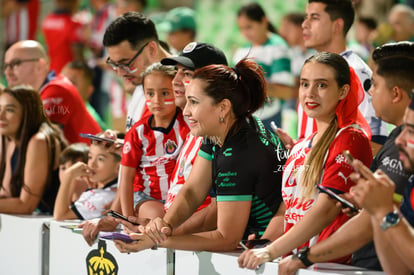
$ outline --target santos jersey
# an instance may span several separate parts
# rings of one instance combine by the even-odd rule
[[[150,126],[153,119],[153,115],[144,118],[137,122],[126,134],[121,161],[121,165],[136,168],[134,183],[134,192],[141,191],[149,195],[155,199],[162,200],[166,199],[170,181],[175,164],[189,130],[181,111],[177,108],[177,113],[167,128],[152,127]]]
[[[350,187],[355,184],[348,177],[354,170],[342,153],[343,150],[349,150],[354,157],[360,160],[367,166],[372,162],[372,155],[368,138],[358,129],[351,127],[341,129],[329,147],[325,160],[322,177],[319,183],[337,193],[343,193],[348,192]],[[294,146],[286,163],[283,179],[282,193],[286,208],[285,217],[285,233],[289,230],[302,219],[305,214],[313,207],[316,202],[318,197],[317,193],[309,199],[302,196],[302,190],[300,181],[302,174],[308,167],[305,166],[305,160],[311,149],[312,140],[315,135],[311,135]],[[344,223],[349,219],[341,211],[334,220],[317,235],[301,246],[311,246],[320,241],[325,239],[339,228]]]
[[[78,200],[72,203],[71,208],[76,215],[79,219],[88,220],[102,217],[102,213],[106,210],[105,206],[112,201],[115,197],[116,192],[117,188],[117,179],[116,179],[106,184],[103,188],[92,188],[87,190],[82,193]]]
[[[244,238],[253,233],[260,237],[264,232],[268,224],[277,211],[282,201],[281,192],[281,184],[283,167],[285,160],[285,150],[280,140],[265,129],[261,121],[257,120],[256,122],[243,122],[238,132],[227,137],[222,147],[211,143],[209,140],[205,139],[199,151],[199,155],[204,158],[212,161],[213,172],[212,177],[213,186],[217,195],[217,202],[230,201],[251,201],[251,208],[248,223],[244,234]]]

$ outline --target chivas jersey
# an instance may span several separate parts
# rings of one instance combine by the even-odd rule
[[[136,168],[136,172],[134,182],[134,192],[141,191],[149,195],[155,199],[164,200],[167,198],[167,194],[172,175],[177,159],[189,130],[187,125],[180,110],[179,109],[167,128],[155,128],[150,126],[153,119],[153,115],[142,118],[126,133],[121,162],[121,165]]]
[[[349,179],[349,175],[354,171],[342,153],[343,150],[349,150],[354,157],[360,160],[368,167],[372,160],[372,154],[369,140],[360,130],[352,127],[347,127],[340,130],[329,148],[326,156],[323,170],[322,179],[318,184],[326,187],[338,194],[348,192],[350,188],[354,183]],[[294,146],[286,163],[283,178],[282,195],[286,206],[285,219],[285,233],[303,218],[316,202],[318,198],[318,194],[316,191],[314,196],[310,198],[304,198],[301,193],[302,187],[300,183],[301,175],[308,167],[304,164],[305,160],[311,149],[312,140],[315,135],[311,135],[298,143]],[[348,220],[347,216],[341,212],[332,222],[317,235],[313,237],[306,243],[301,246],[310,246],[326,238],[338,229],[344,223]]]
[[[195,159],[197,155],[203,139],[202,137],[197,137],[189,134],[186,139],[182,150],[178,158],[172,175],[172,179],[168,193],[168,197],[164,206],[166,211],[168,210],[176,196],[181,189],[183,185],[187,180],[192,168]],[[210,197],[208,197],[199,208],[199,210],[209,205],[211,201]]]

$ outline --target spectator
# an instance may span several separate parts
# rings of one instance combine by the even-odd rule
[[[387,140],[374,159],[369,170],[374,172],[379,169],[392,179],[396,184],[396,189],[394,195],[395,201],[401,201],[406,184],[411,174],[404,169],[399,158],[399,150],[395,144],[395,140],[402,130],[404,113],[410,102],[411,91],[414,87],[412,76],[414,72],[414,62],[411,58],[414,52],[414,44],[403,42],[388,44],[377,48],[373,53],[375,68],[373,75],[373,84],[370,90],[373,105],[377,116],[386,122],[397,126],[391,133]],[[353,218],[327,239],[311,247],[306,256],[310,263],[327,262],[354,252],[351,264],[373,270],[382,270],[381,266],[372,243],[361,247],[373,239],[369,216],[364,209],[360,214]],[[280,263],[280,270],[291,273],[306,266],[296,257],[283,259]]]
[[[280,36],[285,39],[289,46],[289,56],[291,63],[291,71],[294,76],[295,82],[292,98],[286,101],[283,107],[282,114],[282,122],[280,126],[287,131],[290,136],[297,137],[297,110],[296,112],[300,73],[304,62],[309,57],[315,53],[315,51],[304,46],[304,43],[301,26],[305,17],[305,13],[293,12],[294,13],[289,13],[283,16],[279,30]]]
[[[115,241],[120,252],[140,251],[154,246],[153,239],[162,247],[191,250],[228,251],[235,249],[239,241],[253,233],[260,237],[272,219],[278,219],[280,228],[283,219],[281,215],[284,209],[280,192],[281,172],[274,172],[274,168],[284,164],[278,161],[276,152],[283,153],[283,146],[271,133],[267,132],[260,120],[251,116],[265,101],[265,82],[261,68],[255,62],[243,60],[233,69],[223,65],[210,65],[197,70],[186,90],[188,102],[183,112],[190,122],[191,134],[199,136],[211,137],[210,141],[206,139],[201,147],[190,176],[164,217],[153,220],[145,229],[147,234],[131,234],[132,238],[140,241],[131,244]],[[217,229],[201,233],[167,237],[193,213],[206,197],[213,184],[217,195]],[[256,159],[253,163],[246,164],[246,159]],[[234,212],[238,212],[237,219],[234,219]]]
[[[77,90],[70,82],[67,78],[61,75],[56,75],[53,71],[49,71],[49,61],[45,51],[38,41],[27,40],[16,43],[9,48],[5,55],[5,61],[4,70],[9,86],[13,87],[24,84],[29,85],[39,92],[46,114],[52,122],[60,125],[66,138],[70,143],[81,142],[90,142],[83,138],[79,137],[79,133],[90,133],[95,134],[101,132],[99,125],[93,119],[88,112]]]
[[[0,213],[17,214],[32,214],[35,210],[41,213],[52,214],[57,191],[59,187],[58,170],[58,163],[59,155],[66,145],[60,131],[50,123],[44,113],[41,100],[37,92],[28,87],[19,86],[12,89],[7,88],[0,93],[0,144],[1,148],[0,173],[1,182],[0,195]]]
[[[178,7],[171,10],[166,14],[164,24],[167,34],[167,43],[177,52],[182,52],[185,46],[191,42],[195,41],[197,32],[196,34],[197,27],[195,17],[195,13],[192,9],[185,7]]]
[[[115,196],[117,188],[117,182],[119,169],[119,165],[121,158],[120,154],[113,152],[109,152],[109,149],[102,143],[91,143],[89,151],[87,164],[81,161],[75,162],[69,160],[73,165],[66,169],[61,178],[61,184],[57,196],[53,215],[56,220],[77,219],[87,220],[101,217],[103,212],[106,210],[105,206],[111,203]],[[62,166],[67,163],[61,163]]]
[[[411,176],[404,194],[404,198],[400,210],[393,204],[393,195],[395,187],[393,182],[389,177],[379,170],[373,173],[359,161],[356,160],[352,163],[357,172],[352,177],[358,184],[351,189],[352,196],[364,209],[370,216],[374,242],[381,264],[387,274],[411,274],[414,270],[414,254],[413,250],[414,238],[413,230],[414,222],[414,206],[413,199],[414,190]],[[412,101],[407,109],[404,118],[404,128],[395,141],[400,150],[400,157],[405,169],[411,173],[414,173],[413,160],[414,153],[411,143],[413,139],[412,129],[414,124],[414,105]]]
[[[145,96],[147,106],[152,115],[144,118],[137,122],[126,134],[122,157],[119,189],[122,212],[124,216],[135,216],[141,218],[150,218],[161,217],[165,214],[163,204],[166,199],[170,179],[177,159],[189,130],[180,109],[176,108],[172,82],[176,72],[173,67],[155,63],[146,69],[142,76]]]
[[[414,10],[410,7],[406,5],[402,4],[398,4],[393,6],[389,13],[388,17],[388,21],[392,29],[392,39],[397,42],[402,41],[414,41]]]
[[[373,50],[373,45],[374,39],[377,34],[377,23],[374,18],[366,17],[359,17],[355,25],[355,42],[350,44],[349,47],[357,54],[366,62],[367,62]]]
[[[355,71],[364,89],[365,93],[364,99],[359,107],[361,111],[371,128],[372,136],[372,143],[374,156],[388,135],[386,125],[376,117],[371,102],[371,97],[368,93],[371,83],[372,71],[363,60],[350,50],[346,50],[346,36],[354,21],[354,11],[351,0],[310,0],[306,10],[306,19],[302,25],[303,31],[303,35],[306,47],[312,48],[320,52],[325,51],[340,54]],[[313,120],[308,118],[299,104],[298,107],[298,125],[299,139],[308,136],[315,131],[315,124]]]
[[[108,55],[106,62],[124,81],[124,85],[129,92],[132,93],[132,98],[128,108],[126,131],[130,128],[148,112],[145,105],[144,93],[142,89],[142,79],[141,74],[147,67],[153,63],[158,62],[163,58],[170,56],[160,45],[158,40],[158,36],[153,22],[144,15],[136,12],[128,12],[114,20],[107,28],[103,40],[104,47],[107,47]],[[139,28],[140,32],[135,31]]]
[[[76,60],[83,60],[83,48],[84,44],[83,37],[84,25],[73,18],[78,8],[78,0],[54,0],[56,9],[45,17],[42,23],[42,28],[46,44],[50,62],[50,70],[56,72],[54,73],[59,74],[64,66],[69,62]]]
[[[177,72],[172,82],[175,95],[175,102],[177,106],[183,109],[186,103],[185,90],[193,75],[195,70],[213,63],[222,64],[227,64],[226,58],[223,52],[219,49],[209,44],[203,43],[193,42],[186,46],[184,51],[180,55],[176,57],[165,58],[160,61],[164,65],[175,65]],[[186,138],[183,148],[179,155],[172,175],[170,178],[170,186],[164,208],[166,212],[170,206],[183,185],[188,180],[200,146],[202,141],[202,137],[196,137],[190,134]],[[199,208],[202,211],[197,211],[183,224],[174,230],[174,234],[178,234],[207,231],[216,228],[216,204],[215,199],[207,198]],[[119,224],[108,217],[100,221],[98,225],[88,224],[84,236],[88,243],[92,243],[96,236],[99,229],[111,231]],[[129,219],[137,224],[140,221],[130,216]],[[211,163],[207,162],[208,166],[204,169],[211,169]],[[131,227],[131,224],[124,225]],[[135,227],[130,230],[136,230]],[[200,161],[198,165],[200,168]],[[106,225],[104,228],[102,224]]]
[[[74,164],[79,161],[82,162],[87,163],[88,161],[88,157],[89,147],[87,144],[83,143],[75,143],[66,147],[62,152],[59,158],[59,179],[61,183],[62,181],[62,177],[64,172]]]
[[[317,131],[296,144],[293,148],[284,168],[282,192],[286,207],[285,218],[285,233],[270,245],[264,248],[245,251],[239,258],[239,266],[245,268],[256,269],[259,265],[300,249],[306,250],[317,242],[321,241],[336,231],[341,225],[347,221],[348,217],[335,206],[335,201],[331,199],[324,193],[317,194],[315,184],[324,186],[337,193],[346,193],[353,184],[348,178],[353,169],[345,160],[342,151],[347,150],[366,164],[370,164],[372,160],[372,155],[367,134],[369,126],[358,109],[359,101],[363,98],[363,93],[355,73],[348,65],[344,58],[334,53],[323,52],[310,57],[305,63],[301,73],[299,95],[300,103],[308,116],[314,118],[317,124]],[[350,254],[340,259],[335,260],[340,263],[347,263],[350,259]]]
[[[2,0],[1,5],[0,14],[2,18],[5,18],[5,34],[6,32],[5,51],[13,44],[19,41],[24,40],[32,40],[36,39],[36,35],[38,26],[38,21],[40,8],[40,4],[41,4],[39,0]]]
[[[81,96],[82,99],[89,113],[93,118],[99,125],[105,131],[107,128],[105,123],[96,111],[89,102],[90,97],[92,94],[94,89],[92,84],[93,76],[93,71],[85,62],[81,61],[74,61],[65,65],[61,73],[68,78],[76,88]]]
[[[264,107],[256,114],[263,122],[266,128],[270,129],[270,122],[274,121],[277,125],[281,126],[282,116],[281,112],[282,108],[282,103],[281,99],[291,99],[293,95],[294,77],[291,72],[289,52],[288,45],[284,39],[277,35],[275,29],[266,16],[261,6],[256,3],[251,3],[242,7],[238,12],[237,17],[237,21],[240,31],[250,44],[246,47],[241,48],[236,51],[233,57],[233,62],[236,63],[243,58],[248,57],[252,58],[264,68],[267,86],[266,91],[269,98],[265,102]]]

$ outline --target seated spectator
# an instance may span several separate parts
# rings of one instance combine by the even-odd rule
[[[92,84],[93,76],[93,71],[85,62],[81,61],[74,61],[65,65],[62,70],[62,74],[68,78],[76,88],[81,96],[82,99],[89,113],[104,131],[108,128],[105,123],[90,103],[89,101],[94,89]]]
[[[119,164],[121,159],[120,154],[108,151],[111,150],[103,143],[94,142],[90,145],[87,164],[81,161],[74,162],[71,158],[65,163],[60,163],[65,166],[68,162],[74,164],[66,169],[61,178],[61,185],[58,192],[55,204],[54,216],[55,220],[78,219],[86,220],[101,217],[106,208],[105,207],[111,203],[115,196],[117,188],[117,183],[119,168]]]
[[[80,137],[78,133],[88,133],[95,134],[101,132],[99,125],[93,119],[86,109],[85,105],[77,90],[67,78],[61,75],[55,75],[53,71],[49,71],[49,60],[43,47],[39,42],[31,40],[25,40],[13,44],[6,52],[5,57],[4,72],[9,86],[14,87],[18,85],[29,85],[39,92],[46,114],[52,122],[58,124],[62,127],[64,135],[70,143],[81,142],[85,142],[89,143],[89,140]]]
[[[210,65],[197,70],[186,90],[187,102],[184,112],[190,123],[191,135],[208,137],[202,144],[188,179],[163,218],[154,219],[143,230],[148,234],[130,234],[137,242],[128,244],[116,240],[116,245],[121,252],[133,252],[153,247],[156,243],[163,247],[189,250],[230,251],[235,249],[241,239],[253,234],[261,237],[268,224],[275,218],[279,220],[279,227],[282,228],[284,207],[281,194],[281,170],[275,171],[275,167],[283,166],[283,161],[278,161],[277,154],[283,152],[283,146],[276,137],[266,130],[262,122],[251,115],[265,102],[265,83],[262,68],[252,61],[243,60],[233,68],[222,65]],[[193,234],[171,236],[175,229],[188,219],[204,200],[213,186],[217,195],[217,229]],[[254,162],[246,163],[246,159],[254,159]],[[237,212],[237,218],[233,217]]]
[[[400,202],[411,173],[404,168],[399,158],[400,153],[395,141],[402,130],[404,113],[410,102],[411,92],[414,87],[414,82],[412,77],[414,73],[414,62],[411,58],[414,52],[414,44],[406,42],[392,43],[376,48],[372,55],[375,63],[375,69],[373,73],[373,84],[370,91],[376,115],[388,123],[396,126],[372,162],[370,169],[373,172],[380,170],[393,180],[396,184],[394,200]],[[382,270],[373,243],[369,243],[373,238],[369,215],[364,210],[345,224],[330,237],[312,246],[306,256],[308,264],[330,261],[353,252],[352,265],[374,270]],[[281,260],[279,264],[280,270],[284,272],[294,272],[298,269],[306,267],[302,261],[295,256]],[[348,195],[346,199],[352,199]]]
[[[122,214],[126,216],[134,216],[142,218],[149,218],[162,217],[164,213],[164,203],[166,199],[169,186],[169,181],[177,159],[189,130],[180,109],[176,107],[172,81],[175,75],[175,71],[173,67],[155,63],[146,69],[142,76],[144,92],[147,106],[152,115],[145,117],[136,123],[126,134],[122,157],[119,189]]]
[[[364,93],[355,73],[348,65],[345,59],[334,53],[321,52],[306,60],[302,70],[300,80],[299,97],[300,103],[308,116],[316,120],[317,131],[299,142],[294,146],[284,168],[282,194],[286,205],[285,222],[285,233],[270,245],[261,249],[246,250],[239,258],[239,267],[255,269],[261,264],[301,249],[307,249],[335,232],[348,218],[325,193],[317,193],[315,183],[330,189],[336,193],[346,193],[354,183],[348,178],[353,169],[343,156],[342,151],[349,150],[356,158],[360,159],[367,165],[371,164],[372,158],[369,136],[370,131],[369,126],[358,109],[359,102],[362,98]],[[350,261],[350,254],[336,261],[340,263],[346,263]]]
[[[45,214],[52,214],[57,191],[59,187],[58,170],[59,155],[66,145],[61,132],[53,126],[45,115],[41,101],[38,93],[29,87],[18,86],[12,89],[7,88],[0,92],[0,146],[1,150],[0,161],[0,177],[1,181],[0,192],[0,213],[17,214],[32,214],[35,210]]]

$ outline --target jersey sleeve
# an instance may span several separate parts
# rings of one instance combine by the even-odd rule
[[[70,93],[65,88],[58,85],[50,85],[44,89],[41,94],[42,103],[43,103],[46,114],[51,121],[62,125],[66,125],[75,111],[76,103],[70,95]]]
[[[138,135],[136,127],[132,127],[127,133],[125,137],[121,160],[121,165],[129,167],[137,168],[140,162],[143,151],[142,150],[142,144],[141,140]]]
[[[211,141],[206,138],[204,138],[201,145],[199,150],[198,153],[199,156],[207,160],[212,161],[213,157],[213,148],[214,146]]]
[[[372,160],[372,153],[369,141],[363,133],[358,130],[351,128],[349,128],[340,133],[331,146],[330,145],[328,156],[324,167],[324,171],[321,185],[329,188],[338,193],[343,193],[348,192],[350,188],[355,184],[349,177],[354,170],[347,159],[345,157],[342,152],[345,150],[349,150],[352,156],[357,159],[361,160],[368,168]]]

